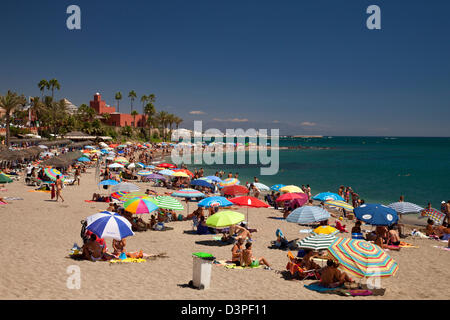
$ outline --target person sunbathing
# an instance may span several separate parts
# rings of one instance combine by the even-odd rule
[[[430,219],[428,219],[427,224],[425,231],[427,236],[432,236],[436,235],[435,230],[433,225],[434,223],[434,221]]]
[[[327,262],[327,266],[325,266],[322,270],[320,282],[322,286],[330,288],[333,288],[338,287],[342,285],[346,282],[354,282],[353,280],[349,278],[347,274],[344,272],[340,272],[338,269],[339,264],[334,262],[332,259],[328,259]]]
[[[232,261],[236,266],[240,266],[241,264],[242,257],[242,253],[244,249],[244,239],[240,238],[234,245],[232,249]]]
[[[97,237],[95,234],[91,234],[91,235],[88,241],[83,245],[82,250],[82,255],[84,259],[89,260],[94,262],[97,261],[101,260],[103,256],[103,251],[101,246],[97,241]]]
[[[313,250],[307,249],[305,250],[306,254],[303,257],[301,261],[300,260],[300,265],[303,269],[308,270],[317,270],[321,268],[321,267],[312,260],[313,257],[315,257],[315,253]]]
[[[229,235],[231,236],[235,236],[236,238],[236,240],[240,238],[244,239],[244,240],[248,238],[250,242],[252,240],[250,231],[243,227],[236,225],[232,225],[231,227],[230,225]]]
[[[263,257],[258,258],[258,259],[253,256],[252,249],[252,244],[251,242],[247,242],[245,246],[245,248],[242,252],[242,262],[243,266],[256,267],[260,265],[261,264],[265,265],[265,269],[270,270],[271,270],[271,268],[269,264],[265,258]]]
[[[388,227],[389,230],[388,235],[388,244],[398,246],[400,245],[400,237],[397,228],[397,226],[393,225]]]
[[[357,220],[354,226],[351,230],[352,235],[354,233],[358,233],[358,234],[362,233],[361,226],[361,221],[358,220],[358,222]]]
[[[113,255],[118,256],[122,253],[126,253],[125,247],[126,245],[126,240],[125,238],[120,240],[113,239],[112,244],[113,250],[114,248]]]

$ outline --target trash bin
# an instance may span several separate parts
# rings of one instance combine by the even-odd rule
[[[215,260],[215,257],[208,253],[200,252],[196,252],[198,253],[193,253],[193,280],[189,284],[194,287],[200,289],[208,289],[210,286],[211,270],[213,261]]]

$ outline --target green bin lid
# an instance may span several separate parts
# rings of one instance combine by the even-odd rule
[[[213,260],[216,258],[211,254],[203,252],[197,252],[192,254],[194,255],[192,256],[196,256],[196,257],[208,260]]]

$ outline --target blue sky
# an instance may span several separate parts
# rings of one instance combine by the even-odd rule
[[[115,105],[114,94],[120,90],[125,97],[121,102],[121,112],[129,112],[130,104],[127,94],[132,88],[139,95],[154,93],[157,97],[156,108],[177,114],[186,120],[181,127],[192,128],[193,120],[204,120],[203,128],[280,128],[282,134],[368,135],[384,136],[450,136],[450,2],[444,0],[426,1],[367,1],[363,0],[319,1],[286,0],[280,1],[216,1],[204,0],[80,1],[9,1],[2,4],[2,17],[0,21],[1,51],[0,94],[12,89],[28,96],[40,95],[37,84],[42,78],[58,78],[62,87],[56,98],[66,97],[76,104],[87,103],[98,90],[109,105]],[[81,30],[71,31],[66,28],[66,7],[75,3],[81,7]],[[373,3],[381,7],[381,30],[367,30],[366,25],[366,8]]]

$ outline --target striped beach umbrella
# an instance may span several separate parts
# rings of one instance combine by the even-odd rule
[[[100,238],[104,238],[120,240],[129,236],[134,235],[131,224],[127,219],[123,217],[116,213],[107,211],[103,211],[101,212],[90,216],[86,219],[87,223],[87,230],[92,232]]]
[[[142,198],[136,197],[130,199],[123,204],[124,209],[129,212],[136,214],[141,214],[150,213],[158,209],[158,206],[149,198]]]
[[[330,235],[335,235],[339,233],[340,231],[333,227],[326,225],[324,226],[320,226],[313,230],[312,234],[321,235],[319,234]]]
[[[383,226],[390,226],[398,221],[398,216],[395,210],[383,205],[379,204],[363,204],[353,210],[356,217],[358,219],[372,225]]]
[[[367,241],[347,238],[337,238],[328,249],[332,256],[339,261],[342,270],[350,274],[361,278],[370,277],[381,277],[381,278],[393,276],[398,271],[398,264],[378,246]]]
[[[117,185],[113,186],[112,191],[115,192],[121,191],[132,192],[139,191],[140,189],[139,187],[131,183],[126,182],[122,182]]]
[[[304,206],[298,208],[294,210],[287,216],[286,221],[289,222],[301,224],[310,224],[330,219],[330,213],[326,210],[320,207],[316,206]]]
[[[222,179],[216,176],[209,176],[200,178],[199,179],[205,178],[210,180],[214,182],[218,182],[218,183],[222,182]]]
[[[179,171],[173,171],[175,172],[171,175],[174,177],[183,177],[188,178],[190,177],[187,173]]]
[[[344,201],[334,200],[329,200],[324,203],[325,205],[329,205],[331,206],[343,208],[349,211],[353,211],[354,207],[349,204],[348,203]]]
[[[429,218],[441,226],[445,217],[445,214],[433,208],[427,208],[422,211],[421,214],[422,217],[427,217]]]
[[[194,189],[182,189],[177,191],[176,191],[171,194],[172,197],[176,197],[193,198],[197,198],[206,197],[206,195],[199,191]]]
[[[313,197],[314,200],[322,201],[335,200],[344,201],[346,200],[339,195],[335,193],[327,192],[323,192],[318,194]]]
[[[398,213],[402,214],[407,213],[416,213],[420,212],[425,209],[413,203],[407,202],[396,202],[388,205],[388,207],[393,209]]]
[[[65,178],[59,170],[52,168],[45,168],[44,171],[45,175],[51,179],[51,180],[56,181],[58,174],[63,182],[65,180]]]
[[[130,162],[124,157],[117,157],[113,160],[117,163],[126,164]]]
[[[230,186],[239,185],[240,181],[238,179],[234,178],[228,178],[218,183],[218,185],[221,189],[222,188]]]
[[[194,175],[190,170],[184,169],[175,169],[172,171],[178,172],[182,172],[186,174],[191,177],[194,177]]]
[[[150,199],[160,208],[166,209],[177,210],[184,210],[184,208],[182,204],[176,199],[169,196],[158,196]]]
[[[0,173],[0,183],[10,183],[14,181],[9,177],[3,173]]]
[[[244,221],[245,217],[242,213],[237,212],[228,210],[223,210],[225,211],[220,211],[216,213],[209,217],[206,221],[206,225],[210,227],[217,228],[223,228],[240,223],[240,222]]]
[[[137,175],[142,176],[148,176],[154,173],[151,171],[145,170],[141,170],[143,171],[139,171],[137,174]]]
[[[233,203],[224,197],[216,196],[212,197],[208,197],[200,201],[199,200],[198,207],[203,207],[207,208],[212,207],[228,207],[233,205]]]
[[[297,186],[293,185],[288,185],[279,189],[279,191],[286,193],[304,193],[302,189]]]
[[[159,171],[158,174],[172,176],[174,173],[174,171],[166,169]]]
[[[111,194],[111,197],[118,200],[119,199],[123,196],[129,193],[130,192],[115,192]]]
[[[271,190],[279,192],[278,191],[282,188],[286,186],[287,185],[281,184],[275,184],[277,185],[272,185],[270,188]]]
[[[325,235],[322,234],[318,235],[311,235],[297,242],[297,245],[301,248],[305,249],[318,250],[322,250],[327,249],[333,244],[336,239],[337,238],[333,235]]]
[[[139,192],[129,192],[123,195],[124,196],[119,197],[119,200],[125,202],[133,198],[145,198],[149,197],[149,195],[145,193]]]
[[[124,168],[124,165],[123,165],[119,163],[114,163],[112,164],[111,164],[107,167],[112,168],[117,168],[115,169],[120,168]]]

